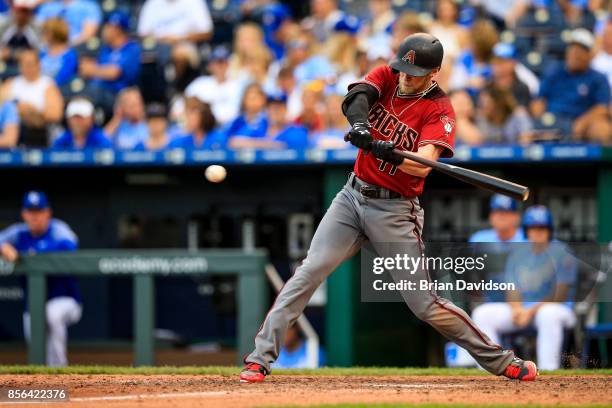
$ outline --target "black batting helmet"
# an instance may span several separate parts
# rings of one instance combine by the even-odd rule
[[[426,33],[416,33],[406,37],[401,43],[395,58],[390,61],[389,66],[395,70],[414,76],[420,77],[429,74],[432,70],[441,66],[444,52],[441,42],[435,37]]]

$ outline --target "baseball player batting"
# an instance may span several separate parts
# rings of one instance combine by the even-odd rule
[[[241,382],[255,383],[263,381],[270,372],[270,364],[276,360],[287,329],[300,315],[318,286],[346,259],[352,257],[367,241],[380,256],[394,256],[389,247],[400,249],[409,256],[420,257],[424,249],[422,238],[424,212],[417,197],[422,193],[425,179],[431,168],[403,158],[392,149],[415,152],[419,156],[432,160],[453,155],[455,115],[448,97],[433,79],[440,68],[443,57],[443,47],[438,39],[426,33],[417,33],[404,38],[395,58],[388,65],[375,68],[362,80],[350,85],[341,108],[352,126],[347,139],[360,150],[354,166],[346,184],[337,195],[318,226],[306,258],[280,292],[255,338],[255,350],[245,358],[245,366],[240,375]],[[538,373],[535,363],[522,360],[489,339],[462,309],[431,291],[410,291],[402,294],[406,303],[416,316],[429,324],[446,337],[468,351],[482,367],[494,374],[524,381],[534,380]],[[428,270],[422,268],[411,277],[416,280],[429,279]]]

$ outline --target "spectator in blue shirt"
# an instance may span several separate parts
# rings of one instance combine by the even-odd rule
[[[228,125],[224,130],[227,136],[230,147],[235,149],[252,147],[252,138],[258,138],[265,137],[268,126],[268,118],[266,110],[267,97],[262,87],[257,83],[251,83],[245,89],[243,93],[240,110],[241,114]]]
[[[53,78],[58,86],[61,87],[69,83],[75,78],[78,72],[78,55],[76,51],[68,45],[68,27],[65,21],[60,18],[52,18],[45,22],[42,29],[45,46],[41,51],[41,70],[43,74]]]
[[[88,100],[83,98],[77,97],[69,103],[66,110],[66,114],[68,125],[68,129],[54,141],[51,147],[54,149],[74,149],[97,148],[113,148],[112,143],[99,127],[95,126],[94,121],[94,105]]]
[[[118,95],[115,107],[114,115],[104,128],[105,134],[109,136],[113,141],[116,148],[126,150],[132,149],[138,144],[146,140],[148,132],[145,120],[145,111],[143,98],[138,88],[134,87],[130,87],[122,90]]]
[[[587,140],[606,143],[611,140],[612,129],[608,110],[610,102],[610,89],[606,76],[594,70],[590,66],[594,44],[594,37],[588,30],[581,28],[572,32],[570,42],[566,50],[565,65],[543,78],[540,89],[539,98],[532,103],[532,112],[536,118],[540,118],[543,125],[560,130],[562,139]]]
[[[42,3],[37,12],[37,19],[41,24],[52,18],[61,18],[65,20],[69,27],[69,32],[70,44],[75,45],[81,44],[95,36],[102,20],[102,12],[97,2],[90,0],[55,0]]]
[[[143,151],[141,150],[157,151],[166,148],[170,139],[167,130],[168,123],[166,106],[160,103],[152,103],[147,106],[146,111],[148,135],[146,140],[137,144],[133,149]]]
[[[0,104],[0,149],[6,149],[16,147],[19,137],[19,130],[20,122],[19,115],[16,103],[12,101],[5,101]]]
[[[283,94],[268,95],[267,111],[268,117],[268,125],[265,137],[259,138],[255,137],[251,139],[253,148],[289,149],[302,149],[308,146],[308,131],[304,126],[290,123],[287,119],[287,97]]]
[[[116,94],[121,89],[138,84],[140,70],[141,50],[138,43],[130,39],[128,35],[129,25],[129,16],[122,12],[116,11],[110,14],[103,28],[102,36],[105,44],[101,49],[96,62],[91,58],[83,58],[80,67],[80,75],[91,80],[94,86]]]
[[[22,213],[23,223],[15,224],[0,232],[0,254],[5,261],[16,262],[20,256],[49,252],[72,251],[76,250],[78,246],[78,238],[66,223],[58,219],[52,218],[52,212],[46,195],[39,191],[31,191],[25,194],[23,201]],[[67,366],[67,328],[80,320],[82,312],[82,297],[75,278],[71,276],[59,276],[55,275],[47,278],[47,293],[46,312],[47,334],[47,366]],[[27,282],[24,276],[20,280],[25,294],[24,298],[25,310],[23,317],[25,338],[29,341],[30,335],[30,316],[27,310]]]
[[[473,320],[494,343],[499,344],[501,334],[532,326],[537,330],[537,351],[538,367],[543,370],[554,370],[560,368],[563,330],[573,327],[576,321],[571,302],[571,292],[575,284],[577,269],[576,261],[566,245],[552,239],[553,223],[551,214],[546,207],[539,205],[528,208],[525,212],[523,224],[530,244],[517,245],[508,258],[505,270],[505,282],[515,284],[515,290],[510,290],[506,295],[506,303],[486,303],[477,307],[473,313]]]
[[[194,97],[187,97],[185,104],[185,117],[186,121],[185,126],[186,134],[176,138],[169,143],[168,148],[199,149],[211,150],[224,148],[226,143],[225,134],[215,130],[216,120],[209,104],[201,101]]]
[[[277,2],[273,2],[263,6],[261,20],[265,38],[266,45],[270,48],[276,60],[282,59],[285,53],[286,43],[291,33],[292,26],[291,21],[291,12],[286,5]]]

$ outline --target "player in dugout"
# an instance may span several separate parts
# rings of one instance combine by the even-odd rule
[[[561,367],[561,351],[563,340],[563,330],[571,328],[576,324],[576,318],[573,310],[572,293],[577,273],[577,262],[565,244],[553,239],[553,222],[551,213],[545,206],[537,205],[527,209],[524,216],[523,225],[529,243],[515,244],[506,263],[505,272],[505,281],[516,283],[516,290],[508,292],[505,302],[491,302],[480,305],[473,312],[473,320],[495,342],[499,341],[502,334],[530,327],[537,329],[537,341],[536,350],[538,367],[545,370],[555,370]]]
[[[486,252],[489,257],[487,261],[487,271],[488,278],[499,282],[503,282],[503,273],[507,256],[512,249],[514,243],[526,242],[524,231],[520,228],[521,222],[521,217],[516,200],[501,194],[494,194],[491,199],[489,206],[490,210],[488,219],[492,228],[476,231],[470,238],[471,247]],[[486,301],[505,301],[503,292],[491,291],[486,294]]]
[[[58,219],[52,218],[52,211],[47,196],[42,191],[29,191],[24,196],[21,214],[23,222],[14,224],[0,232],[0,254],[5,261],[12,262],[18,262],[21,255],[65,251],[75,251],[78,246],[78,239],[76,235],[66,223]],[[82,313],[82,296],[75,278],[71,276],[60,275],[47,277],[47,295],[46,310],[47,332],[47,365],[56,367],[67,366],[67,328],[80,320]],[[20,276],[20,282],[24,291],[24,309],[23,320],[25,337],[29,342],[30,334],[30,315],[27,308],[27,282],[25,276]]]

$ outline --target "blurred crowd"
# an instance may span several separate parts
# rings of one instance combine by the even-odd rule
[[[611,142],[612,34],[611,2],[606,0],[361,0],[320,0],[302,1],[246,0],[208,1],[200,0],[47,0],[0,0],[0,148],[50,147],[60,149],[103,147],[131,150],[158,150],[171,147],[218,149],[264,148],[273,149],[312,147],[330,149],[352,148],[342,139],[349,126],[340,109],[347,86],[378,65],[387,63],[404,36],[426,30],[441,39],[446,53],[437,82],[449,93],[457,115],[457,145],[526,144],[541,142]]]

